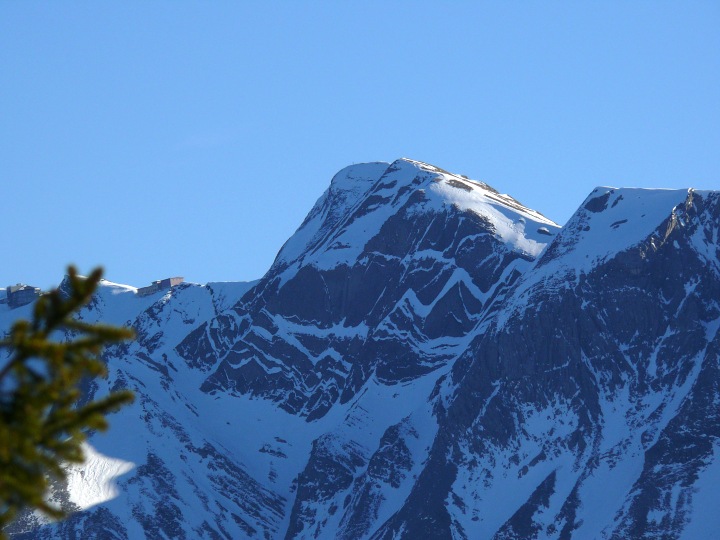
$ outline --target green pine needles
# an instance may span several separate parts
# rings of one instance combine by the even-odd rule
[[[105,365],[100,356],[105,345],[130,339],[134,335],[130,329],[98,324],[88,324],[74,318],[74,314],[90,300],[102,276],[102,269],[96,269],[88,278],[80,277],[75,268],[70,266],[65,286],[43,295],[35,303],[32,321],[20,320],[14,323],[9,335],[0,345],[10,349],[10,357],[4,364],[0,359],[0,539],[4,537],[3,530],[22,509],[38,510],[55,519],[63,518],[64,512],[47,501],[50,479],[64,479],[63,464],[84,462],[81,445],[90,430],[106,430],[108,425],[105,415],[132,401],[134,395],[129,391],[112,392],[105,397],[82,404],[81,381],[107,376]]]

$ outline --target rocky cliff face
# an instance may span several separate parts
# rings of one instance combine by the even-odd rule
[[[108,387],[129,386],[139,394],[134,406],[114,416],[110,433],[91,438],[88,464],[71,469],[67,486],[58,488],[56,496],[79,509],[66,523],[45,526],[31,515],[16,527],[17,537],[46,538],[657,538],[697,538],[720,525],[712,507],[720,471],[715,455],[719,437],[720,193],[714,192],[597,188],[563,228],[488,186],[417,161],[357,165],[340,171],[263,279],[249,284],[186,285],[139,299],[132,288],[107,283],[82,317],[135,326],[139,339],[131,345],[107,350]],[[2,325],[22,314],[20,310],[0,312]]]
[[[177,351],[189,362],[195,362],[198,350],[207,351],[211,372],[202,387],[204,391],[254,395],[277,402],[285,411],[314,419],[324,416],[336,402],[347,403],[373,376],[387,385],[409,381],[438,369],[458,354],[458,344],[472,330],[489,299],[514,280],[537,255],[557,228],[555,224],[486,186],[407,159],[390,164],[371,164],[352,167],[339,172],[294,236],[283,247],[269,272],[232,310],[237,324],[216,335],[207,324],[181,343]]]
[[[453,367],[450,377],[439,389],[447,398],[437,400],[440,427],[422,477],[401,509],[381,527],[376,537],[389,538],[402,530],[409,538],[431,529],[433,537],[502,538],[677,538],[690,526],[706,527],[709,519],[696,497],[708,480],[712,484],[718,432],[718,327],[720,323],[717,236],[720,214],[718,193],[658,192],[601,189],[593,193],[530,271],[524,273],[492,322]]]

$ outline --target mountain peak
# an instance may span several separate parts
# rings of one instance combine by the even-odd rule
[[[274,267],[285,267],[301,262],[327,268],[343,264],[350,264],[360,256],[366,244],[380,232],[380,228],[393,216],[406,213],[437,214],[453,210],[473,215],[486,222],[498,237],[523,256],[533,258],[540,253],[559,226],[538,212],[526,207],[510,196],[502,194],[484,182],[472,180],[463,175],[454,174],[431,164],[407,158],[400,158],[391,163],[377,162],[354,164],[339,171],[296,232],[280,251]]]
[[[542,266],[562,253],[563,264],[570,266],[579,271],[585,271],[598,263],[649,238],[663,222],[671,217],[676,207],[685,203],[692,190],[684,189],[666,189],[620,188],[602,186],[594,189],[570,219],[537,266]]]

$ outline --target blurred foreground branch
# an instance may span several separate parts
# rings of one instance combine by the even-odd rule
[[[82,394],[80,384],[86,378],[106,377],[106,368],[101,356],[103,346],[133,338],[133,332],[129,329],[100,324],[87,324],[73,317],[91,298],[102,276],[102,269],[97,269],[87,278],[79,276],[75,268],[69,267],[65,287],[44,294],[36,302],[31,321],[19,320],[14,323],[7,339],[0,342],[0,347],[10,348],[10,357],[0,370],[0,539],[5,537],[2,531],[22,509],[38,510],[55,519],[63,518],[64,512],[47,501],[49,480],[65,478],[63,464],[84,462],[81,445],[90,430],[105,430],[108,426],[105,416],[133,400],[133,394],[126,390],[111,393],[105,397],[80,405]]]

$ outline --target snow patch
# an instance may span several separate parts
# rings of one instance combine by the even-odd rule
[[[85,464],[74,464],[67,466],[67,482],[70,501],[75,504],[83,510],[113,499],[118,496],[119,492],[114,480],[136,468],[134,463],[100,454],[91,444],[83,443],[82,447],[85,457]]]

